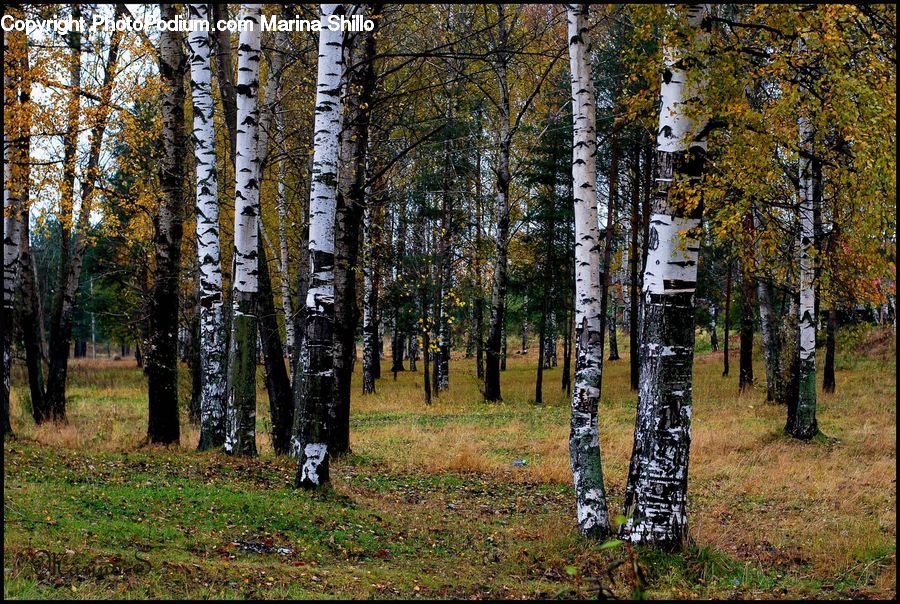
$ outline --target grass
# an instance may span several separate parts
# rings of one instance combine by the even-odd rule
[[[580,540],[576,533],[567,446],[569,402],[559,388],[560,367],[545,373],[544,406],[533,405],[535,353],[511,356],[502,379],[504,402],[490,405],[481,399],[472,361],[453,355],[450,391],[424,406],[420,373],[399,373],[396,383],[386,371],[375,395],[361,396],[355,375],[351,434],[353,453],[333,464],[333,489],[316,495],[292,489],[294,464],[271,454],[266,391],[259,390],[259,460],[194,453],[198,434],[184,419],[181,445],[166,448],[141,446],[146,427],[146,392],[143,374],[129,361],[77,360],[70,367],[69,424],[35,427],[28,416],[24,375],[13,375],[12,417],[16,437],[4,445],[4,598],[314,597],[441,598],[591,597],[598,576],[621,598],[632,593],[626,564],[603,574],[626,551]],[[763,367],[756,365],[757,387],[738,395],[735,352],[733,377],[721,378],[721,353],[699,353],[695,366],[695,402],[690,487],[691,548],[673,555],[638,549],[652,598],[714,598],[891,597],[895,595],[896,531],[896,357],[892,333],[844,333],[838,353],[837,394],[819,396],[819,423],[827,440],[799,443],[782,435],[785,409],[765,402]],[[627,340],[619,339],[623,359],[605,366],[600,425],[605,475],[613,516],[620,511],[633,430],[635,398],[628,385]],[[236,542],[259,543],[264,553],[249,551]],[[290,553],[269,552],[272,547],[290,548]]]

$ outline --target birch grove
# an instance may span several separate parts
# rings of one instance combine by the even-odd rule
[[[132,513],[117,519],[126,534],[154,522],[166,537],[145,553],[152,567],[165,566],[168,551],[222,554],[177,584],[186,598],[222,593],[294,597],[319,588],[332,595],[397,594],[525,597],[552,591],[561,597],[746,596],[762,593],[891,595],[893,439],[896,301],[895,5],[374,4],[12,4],[4,9],[3,266],[0,329],[0,393],[11,525],[4,553],[30,562],[44,526],[77,550],[77,525],[103,526],[105,487]],[[87,578],[75,587],[30,564],[15,564],[8,594],[170,595],[136,575],[121,585]],[[733,565],[706,564],[702,579],[677,571],[736,552],[754,564],[771,555],[769,544],[792,551],[777,571],[732,582]],[[238,550],[279,556],[294,569],[281,583],[239,558]],[[772,499],[799,480],[820,499],[816,506],[742,505]],[[437,520],[478,555],[447,557],[440,530],[415,531]],[[417,572],[373,578],[402,554]],[[360,582],[347,560],[374,563],[372,584]],[[498,580],[496,561],[513,577],[541,576],[541,583]],[[610,557],[611,567],[595,573],[597,556]],[[215,536],[195,547],[198,527]],[[114,559],[92,532],[91,547]],[[837,525],[853,528],[840,539],[830,538]]]
[[[196,162],[196,228],[200,297],[200,370],[201,382],[200,405],[200,450],[222,447],[225,442],[226,344],[224,328],[222,277],[219,231],[218,192],[216,168],[214,107],[212,88],[211,49],[209,32],[203,30],[199,23],[210,21],[208,4],[190,4],[189,8],[191,20],[195,22],[195,29],[188,34],[187,41],[190,52],[192,101],[193,105],[193,140]]]

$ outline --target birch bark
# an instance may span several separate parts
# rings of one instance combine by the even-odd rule
[[[200,28],[200,23],[209,22],[209,4],[189,4],[189,14],[195,28],[187,36],[191,68],[191,84],[193,107],[193,138],[196,166],[196,235],[199,273],[200,355],[200,433],[199,450],[222,447],[225,440],[226,353],[223,309],[222,276],[219,231],[218,192],[216,166],[214,112],[212,85],[210,34]]]
[[[793,397],[789,401],[787,433],[799,439],[810,440],[818,433],[816,417],[815,300],[814,282],[815,276],[815,262],[811,252],[814,245],[814,184],[813,171],[814,131],[810,118],[802,114],[798,121],[800,143],[799,196],[799,270],[800,278],[799,301],[799,392],[795,405]]]
[[[299,387],[296,391],[299,398],[295,406],[298,425],[292,444],[292,455],[298,459],[296,485],[305,488],[317,488],[329,482],[328,410],[333,404],[334,388],[333,341],[334,302],[334,227],[336,206],[338,154],[342,119],[343,33],[325,28],[320,32],[314,131],[314,144],[309,213],[309,281],[305,302],[306,310],[304,334],[299,362]],[[336,4],[322,4],[321,18],[344,13],[343,6]]]
[[[678,548],[687,538],[687,477],[691,432],[693,347],[694,343],[694,302],[699,244],[695,234],[702,216],[702,201],[690,202],[690,195],[681,195],[680,187],[697,182],[704,171],[706,154],[705,125],[701,117],[693,117],[686,104],[700,98],[702,84],[690,77],[681,50],[670,47],[665,50],[665,67],[661,89],[662,102],[657,140],[657,184],[650,220],[648,252],[643,284],[643,320],[640,343],[640,387],[633,450],[625,496],[626,522],[622,527],[624,535],[632,542],[653,544],[665,548]],[[707,9],[703,4],[685,8],[676,17],[699,37]]]
[[[575,488],[578,527],[582,535],[598,538],[610,533],[606,493],[603,478],[599,440],[598,411],[602,370],[601,296],[600,245],[596,187],[597,171],[596,164],[597,142],[595,126],[595,96],[591,70],[591,47],[588,35],[588,5],[566,5],[572,90],[573,122],[573,158],[572,169],[574,192],[575,234],[575,323],[576,357],[569,448]]]
[[[241,7],[240,21],[246,27],[241,31],[238,51],[237,108],[235,162],[234,257],[234,273],[232,287],[232,318],[229,357],[229,375],[225,451],[232,454],[254,456],[256,452],[255,434],[256,404],[257,322],[259,221],[259,155],[258,148],[259,106],[259,74],[261,39],[261,4],[246,4]]]

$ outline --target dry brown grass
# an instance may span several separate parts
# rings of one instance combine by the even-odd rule
[[[732,377],[721,378],[721,354],[699,355],[695,367],[695,403],[690,475],[691,534],[697,543],[763,567],[798,567],[827,583],[848,574],[871,576],[868,585],[872,595],[889,595],[895,590],[896,498],[896,355],[891,338],[878,333],[863,342],[872,355],[854,358],[838,365],[836,394],[819,397],[819,423],[829,440],[803,444],[782,436],[786,410],[765,402],[763,368],[756,364],[757,387],[743,395],[738,394],[736,366]],[[427,475],[476,473],[499,481],[567,486],[571,480],[568,457],[569,402],[560,389],[560,367],[545,372],[544,406],[533,405],[535,346],[527,356],[509,355],[509,368],[502,376],[504,403],[483,403],[474,374],[474,362],[455,354],[451,364],[451,388],[427,407],[422,400],[421,371],[400,373],[396,382],[386,370],[375,395],[361,396],[355,377],[351,435],[354,461],[362,474],[369,465],[380,472]],[[12,400],[13,427],[17,435],[52,447],[124,451],[140,446],[146,427],[146,391],[142,374],[128,361],[73,361],[72,366],[68,425],[34,427],[23,405],[22,373],[15,376]],[[627,348],[621,361],[605,364],[600,422],[605,478],[611,497],[611,514],[619,511],[632,444],[635,398],[628,385]],[[259,389],[258,447],[263,456],[271,456],[266,392]],[[192,452],[198,440],[197,429],[184,421],[180,449]],[[571,518],[543,528],[550,535],[571,531]],[[510,467],[515,459],[526,459],[527,467]]]

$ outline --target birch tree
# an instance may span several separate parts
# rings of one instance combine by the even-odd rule
[[[575,221],[575,291],[576,359],[569,447],[576,497],[576,506],[579,531],[585,536],[602,537],[610,532],[599,441],[598,410],[602,370],[601,296],[600,247],[596,185],[597,172],[596,163],[597,144],[594,89],[591,70],[591,48],[588,33],[588,5],[566,5],[572,90],[573,124],[573,157],[572,168]]]
[[[255,455],[257,327],[256,307],[258,290],[259,155],[258,146],[259,107],[258,102],[260,53],[261,47],[260,4],[246,4],[241,7],[241,21],[245,28],[241,31],[238,51],[237,108],[235,160],[234,267],[232,297],[232,320],[229,357],[229,376],[225,452],[241,455]]]
[[[333,336],[334,304],[334,227],[337,191],[337,167],[342,117],[343,32],[323,28],[320,33],[314,125],[313,160],[309,209],[309,274],[304,331],[300,355],[298,399],[295,403],[295,429],[292,444],[292,455],[298,459],[296,485],[305,488],[317,488],[329,482],[329,461],[327,412],[334,396]],[[343,5],[324,3],[321,7],[321,18],[343,13]]]
[[[2,408],[3,434],[12,433],[9,418],[10,376],[12,357],[13,319],[15,309],[17,272],[19,267],[19,254],[21,230],[19,219],[20,194],[19,187],[13,178],[13,152],[16,137],[11,128],[7,129],[7,120],[4,118],[3,147],[4,178],[3,197],[3,275],[2,326],[2,386],[0,386],[0,401]],[[13,107],[16,102],[16,87],[12,80],[10,70],[6,69],[4,75],[4,112],[7,118],[13,111]],[[4,60],[10,56],[9,39],[14,36],[8,33],[4,38]]]
[[[196,235],[199,275],[200,305],[200,371],[201,381],[200,404],[200,435],[199,450],[223,447],[225,440],[226,349],[223,310],[224,306],[220,252],[214,117],[214,107],[211,82],[211,52],[209,32],[202,29],[201,24],[210,21],[208,4],[192,4],[188,7],[193,28],[187,38],[190,53],[193,112],[193,140],[196,164]]]
[[[814,244],[814,187],[813,160],[815,131],[810,116],[801,113],[798,122],[800,147],[799,190],[799,274],[800,278],[798,315],[799,327],[799,394],[796,399],[788,398],[788,418],[786,430],[791,436],[805,440],[813,438],[818,432],[816,417],[816,370],[815,347],[816,328],[815,321],[815,292],[814,288],[815,266],[812,251]],[[801,39],[801,53],[806,51]],[[804,92],[801,86],[801,99]]]
[[[693,349],[694,345],[694,294],[696,286],[699,244],[696,233],[700,224],[703,206],[692,189],[703,173],[706,154],[706,125],[700,117],[694,117],[689,103],[698,99],[701,87],[682,48],[665,47],[657,146],[656,188],[650,219],[649,248],[643,283],[643,322],[640,343],[640,387],[633,449],[625,496],[626,520],[622,533],[632,542],[653,544],[666,548],[680,547],[687,535],[687,477],[691,430]],[[675,11],[676,21],[697,37],[705,22],[706,6],[696,5]]]

